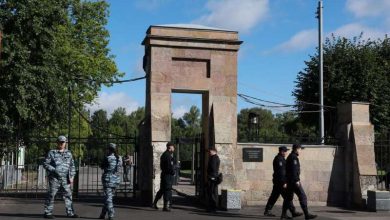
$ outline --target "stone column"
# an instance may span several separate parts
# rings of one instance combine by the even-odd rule
[[[370,123],[369,116],[369,104],[367,103],[351,102],[353,103],[344,103],[338,105],[338,137],[345,148],[345,158],[346,198],[346,205],[349,207],[365,207],[367,198],[367,190],[376,190],[376,178],[377,172],[375,163],[374,140],[374,126]]]

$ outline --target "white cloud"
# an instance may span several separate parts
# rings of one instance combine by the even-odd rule
[[[173,118],[177,118],[176,119],[183,117],[183,115],[189,111],[189,108],[185,106],[180,106],[174,109],[173,110]]]
[[[254,27],[259,23],[265,20],[269,12],[269,0],[208,0],[206,7],[209,13],[202,16],[194,21],[192,23],[198,24],[221,28],[224,28],[239,31],[247,32]]]
[[[346,3],[346,8],[355,15],[355,16],[360,18],[365,17],[369,17],[384,16],[388,17],[390,16],[388,12],[390,11],[390,1],[388,0],[347,0]]]
[[[140,105],[124,92],[117,92],[112,93],[102,92],[97,99],[95,99],[93,104],[85,106],[92,112],[93,112],[100,109],[106,110],[109,116],[113,113],[114,110],[120,107],[121,107],[125,108],[127,113],[131,113],[139,107],[139,106]]]
[[[304,50],[315,45],[318,40],[318,37],[317,30],[313,29],[307,29],[309,30],[304,30],[299,32],[292,37],[287,41],[279,45],[267,52],[266,53],[278,52],[289,53],[287,52],[299,51]]]
[[[385,35],[390,33],[390,12],[390,0],[346,0],[346,9],[352,13],[358,18],[355,22],[344,25],[330,32],[325,34],[326,37],[330,37],[332,33],[337,37],[339,36],[349,38],[358,36],[363,33],[362,39],[367,39],[369,38],[375,40],[379,38],[383,38]],[[314,47],[318,44],[317,42],[318,34],[316,29],[307,29],[299,32],[286,41],[268,51],[263,54],[267,54],[275,52],[283,52],[287,53],[299,51]],[[383,23],[376,26],[376,27],[364,25],[365,21],[361,19],[369,17],[382,19]]]
[[[363,32],[363,39],[369,39],[367,38],[374,39],[383,38],[386,34],[387,33],[379,29],[373,28],[363,25],[359,23],[352,23],[343,26],[331,32],[336,36],[339,36],[349,38],[353,37],[358,36]]]
[[[280,44],[272,49],[268,51],[264,52],[264,54],[268,54],[276,52],[290,53],[305,50],[312,47],[313,48],[317,46],[318,42],[318,31],[315,29],[304,30],[299,32],[293,36],[285,42]],[[381,29],[368,27],[359,23],[352,23],[345,25],[338,28],[337,29],[325,34],[325,37],[330,37],[333,33],[337,38],[338,36],[348,38],[356,37],[363,33],[362,39],[369,39],[375,40],[379,38],[383,38],[387,34],[389,34],[389,32],[382,31]]]

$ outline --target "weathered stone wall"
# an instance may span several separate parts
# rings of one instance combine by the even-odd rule
[[[336,146],[305,146],[305,148],[300,156],[301,167],[301,178],[302,184],[308,197],[309,203],[313,205],[343,205],[344,189],[344,149]],[[241,198],[244,205],[265,205],[273,187],[272,179],[273,169],[272,163],[274,158],[278,152],[278,147],[283,145],[265,144],[254,144],[238,143],[234,158],[235,172],[235,176],[237,184],[236,188],[242,190]],[[242,157],[242,148],[263,148],[263,162],[243,162]],[[279,204],[283,203],[281,198],[278,201]],[[291,150],[291,146],[287,145]]]

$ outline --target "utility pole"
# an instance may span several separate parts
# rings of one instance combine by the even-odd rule
[[[322,145],[325,143],[324,120],[324,107],[323,86],[323,2],[322,0],[318,0],[317,16],[318,20],[319,34],[319,46],[318,44],[319,52],[319,87],[320,101],[320,121],[319,125],[320,131],[320,141]]]

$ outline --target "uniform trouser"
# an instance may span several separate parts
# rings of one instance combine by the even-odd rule
[[[172,175],[168,175],[162,174],[161,177],[160,188],[155,197],[154,204],[156,204],[158,200],[162,197],[164,198],[164,207],[166,207],[172,203],[172,191],[173,177]]]
[[[101,213],[102,216],[105,216],[107,213],[108,215],[108,217],[114,217],[115,213],[114,209],[113,200],[114,192],[115,188],[111,187],[105,187],[103,188],[104,192],[104,204]]]
[[[70,216],[74,215],[74,211],[72,201],[72,192],[69,184],[66,178],[59,179],[53,178],[49,178],[49,188],[46,200],[45,205],[44,211],[46,215],[52,215],[53,210],[54,206],[54,200],[57,193],[59,189],[63,189],[63,198],[65,201],[66,213],[69,217]]]
[[[216,209],[217,208],[218,194],[218,184],[214,181],[209,179],[208,184],[208,206],[209,204],[208,208],[212,210]]]
[[[385,177],[385,186],[386,190],[389,190],[390,188],[390,172],[387,172],[386,176]]]
[[[124,168],[123,171],[123,178],[125,182],[129,181],[129,174],[130,166],[127,166],[127,165],[122,168]]]
[[[298,185],[294,183],[290,183],[292,184],[288,184],[287,192],[286,194],[286,198],[283,203],[283,213],[284,213],[289,209],[291,205],[293,200],[294,194],[295,193],[298,197],[300,204],[301,207],[304,212],[305,215],[309,214],[308,213],[307,201],[307,197],[300,183],[299,185]]]
[[[270,196],[266,205],[266,210],[272,210],[272,209],[279,197],[281,195],[284,200],[284,202],[287,198],[287,189],[285,188],[283,188],[283,184],[278,183],[274,183],[271,195]],[[290,213],[295,213],[295,207],[292,201],[291,202],[289,205],[289,210],[292,212]]]

